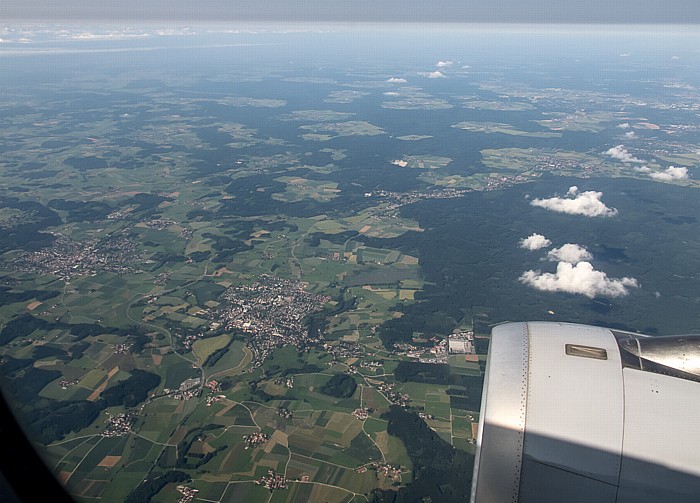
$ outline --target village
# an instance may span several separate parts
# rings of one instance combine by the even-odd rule
[[[138,256],[135,244],[126,238],[118,237],[111,237],[80,242],[73,240],[61,233],[53,233],[55,239],[50,247],[36,251],[24,251],[10,265],[13,270],[38,274],[51,274],[59,277],[69,283],[75,276],[94,275],[101,270],[121,274],[135,274],[141,272],[133,263]]]
[[[212,326],[216,328],[223,327],[229,330],[237,330],[252,335],[247,344],[253,353],[252,369],[259,367],[275,348],[291,344],[300,350],[321,340],[311,340],[305,320],[308,315],[321,309],[323,305],[332,299],[328,296],[314,294],[304,290],[305,283],[264,274],[259,276],[256,282],[250,285],[239,285],[228,288],[220,297],[221,305],[214,309],[206,309],[204,313],[214,320]]]

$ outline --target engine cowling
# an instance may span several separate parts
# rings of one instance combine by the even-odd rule
[[[566,502],[637,503],[665,501],[682,502],[700,502],[700,336],[652,337],[598,327],[562,323],[528,322],[499,325],[492,330],[481,409],[471,499],[472,503],[527,503]]]

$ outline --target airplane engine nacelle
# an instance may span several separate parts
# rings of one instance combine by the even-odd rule
[[[471,499],[472,503],[531,503],[593,502],[600,503],[700,502],[700,336],[650,337],[598,327],[561,323],[529,322],[503,324],[492,330],[481,409]]]

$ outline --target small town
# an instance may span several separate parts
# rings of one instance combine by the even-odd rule
[[[135,244],[127,239],[120,237],[109,237],[102,239],[79,242],[59,233],[53,233],[55,239],[50,247],[37,251],[24,251],[8,265],[15,271],[28,272],[36,274],[51,274],[59,277],[68,282],[76,276],[93,275],[100,271],[105,271],[120,274],[134,274],[142,272],[132,264],[139,258]]]
[[[364,197],[376,197],[387,198],[396,208],[402,206],[414,203],[421,200],[428,199],[445,199],[458,197],[462,197],[473,190],[471,189],[460,189],[449,188],[427,191],[405,192],[403,193],[384,190],[380,190],[372,192],[366,192]]]
[[[577,160],[564,158],[553,155],[542,154],[535,157],[534,161],[535,165],[534,170],[537,172],[545,172],[569,170],[575,170],[581,173],[581,176],[589,176],[602,173],[604,170],[600,165],[592,163],[582,163]]]
[[[304,290],[305,283],[264,274],[259,276],[257,281],[251,285],[239,285],[228,288],[220,297],[221,305],[214,309],[205,310],[206,314],[217,323],[229,330],[236,329],[251,335],[248,346],[253,352],[253,368],[259,367],[275,348],[291,344],[301,350],[312,343],[321,342],[309,339],[309,332],[304,322],[308,315],[321,309],[323,305],[331,300],[330,296],[317,295]]]

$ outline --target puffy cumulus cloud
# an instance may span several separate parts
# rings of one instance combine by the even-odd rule
[[[439,61],[436,63],[436,67],[439,68],[446,68],[451,66],[455,63],[453,62],[448,60],[446,61]]]
[[[446,77],[442,72],[438,71],[434,71],[432,72],[424,72],[419,74],[423,76],[432,79],[440,78],[444,78]]]
[[[630,124],[625,122],[618,125],[617,127],[623,129],[629,129],[631,127]]]
[[[557,212],[576,215],[581,215],[589,217],[608,217],[617,215],[617,209],[607,207],[601,200],[602,192],[591,191],[579,192],[577,186],[572,186],[567,193],[566,198],[554,197],[546,199],[534,199],[530,204],[534,206]]]
[[[519,279],[524,284],[541,291],[558,292],[563,292],[583,295],[590,298],[594,298],[598,296],[613,297],[620,297],[628,294],[628,289],[640,287],[636,279],[626,277],[618,279],[608,277],[606,273],[594,269],[590,262],[583,261],[576,264],[565,262],[558,262],[556,273],[546,273],[530,270],[523,273]]]
[[[636,138],[636,133],[633,131],[629,131],[624,134],[624,135],[626,139],[632,139]]]
[[[391,83],[406,83],[407,81],[407,80],[403,78],[392,77],[388,79],[387,78],[386,82]]]
[[[536,233],[534,233],[526,238],[520,239],[520,247],[529,250],[533,251],[541,249],[549,246],[552,244],[551,241],[544,236]]]
[[[667,169],[661,172],[655,172],[648,175],[652,178],[656,180],[667,181],[684,179],[688,179],[688,172],[687,168],[683,167],[679,167],[669,166]]]
[[[605,154],[608,155],[614,159],[619,160],[626,163],[640,163],[645,162],[630,154],[624,147],[624,145],[618,145],[611,148],[606,151]]]
[[[550,250],[547,255],[547,258],[552,261],[560,262],[564,262],[572,264],[576,264],[583,261],[588,261],[592,259],[592,255],[585,247],[575,244],[567,243],[560,247]]]
[[[652,169],[645,165],[646,166],[636,167],[635,166],[634,170],[641,173],[648,173],[652,172]]]

